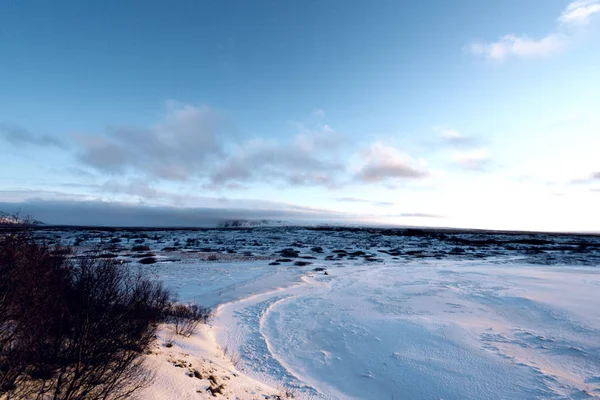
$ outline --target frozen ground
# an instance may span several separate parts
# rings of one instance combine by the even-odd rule
[[[206,343],[218,344],[234,360],[249,382],[262,382],[265,388],[287,387],[298,398],[333,399],[546,399],[600,397],[600,238],[592,236],[556,235],[528,235],[442,231],[281,228],[264,229],[131,232],[40,231],[43,235],[68,243],[88,234],[80,244],[82,250],[100,243],[113,256],[136,265],[141,255],[156,258],[154,263],[141,266],[178,292],[181,299],[218,308]],[[228,392],[229,398],[266,398],[263,392]],[[203,352],[183,344],[188,356]],[[148,245],[146,250],[133,250],[133,245]]]
[[[308,397],[346,399],[429,398],[433,399],[584,398],[600,394],[600,276],[595,268],[545,268],[514,265],[487,265],[483,263],[431,263],[404,265],[390,264],[332,268],[329,276],[315,275],[302,285],[267,293],[222,306],[218,323],[220,342],[235,346],[253,375],[265,381],[281,380]]]

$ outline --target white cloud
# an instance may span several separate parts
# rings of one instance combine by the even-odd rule
[[[383,207],[390,207],[395,205],[395,203],[394,202],[386,201],[376,201],[368,200],[360,198],[352,197],[341,197],[336,199],[339,202],[351,203],[370,204],[374,206]]]
[[[433,128],[434,132],[437,132],[442,140],[443,144],[455,147],[459,147],[472,146],[479,142],[478,138],[474,136],[470,136],[462,134],[458,130],[442,126],[437,126]]]
[[[436,130],[439,132],[441,137],[446,140],[453,140],[458,139],[463,137],[464,136],[457,131],[458,130],[447,128],[437,128]]]
[[[501,37],[496,41],[491,42],[487,41],[476,41],[464,47],[464,50],[475,55],[494,60],[502,60],[512,56],[521,57],[544,56],[560,52],[575,38],[573,30],[558,29],[539,39],[531,38],[525,35],[508,34]],[[581,26],[589,23],[592,15],[600,13],[600,0],[576,0],[569,3],[558,18],[558,22],[563,26]]]
[[[46,134],[37,135],[21,127],[17,126],[0,123],[0,138],[8,142],[17,147],[25,145],[52,146],[60,148],[64,148],[65,144],[63,141],[53,136]]]
[[[391,179],[420,179],[425,177],[429,174],[422,161],[419,166],[415,166],[411,158],[397,149],[379,142],[377,142],[361,151],[362,165],[356,173],[356,177],[361,181],[367,183],[376,183],[385,181]]]
[[[311,116],[314,120],[307,123],[292,123],[298,133],[290,137],[261,138],[237,140],[228,132],[226,120],[210,108],[169,101],[159,122],[152,125],[133,127],[118,126],[101,133],[79,133],[71,135],[70,149],[82,167],[88,167],[109,180],[103,187],[104,191],[135,197],[156,199],[161,196],[148,183],[176,183],[185,182],[187,186],[196,185],[200,188],[214,190],[228,189],[233,190],[248,189],[255,184],[298,186],[321,186],[331,188],[340,187],[356,181],[376,184],[384,181],[424,178],[429,175],[427,164],[422,158],[414,160],[393,147],[377,142],[364,149],[358,148],[352,139],[324,122],[325,112],[316,110]],[[113,179],[123,176],[131,180],[126,185]],[[359,161],[357,165],[348,165],[350,159]],[[463,138],[446,133],[455,140]]]
[[[166,112],[160,124],[146,127],[119,127],[109,130],[104,134],[81,134],[73,135],[79,161],[100,171],[115,174],[132,171],[149,178],[172,180],[185,180],[204,170],[207,163],[222,154],[222,140],[224,136],[223,121],[219,115],[205,105],[199,107],[169,101],[166,107]]]
[[[210,177],[211,185],[215,187],[233,183],[262,182],[272,183],[276,182],[299,186],[321,185],[326,186],[335,186],[345,170],[345,165],[339,160],[344,159],[337,156],[337,152],[348,143],[346,136],[336,131],[327,125],[323,125],[310,130],[302,127],[300,132],[291,141],[267,141],[260,139],[249,140],[241,144],[237,149],[215,164]]]
[[[320,109],[315,109],[312,114],[313,116],[314,117],[318,119],[323,120],[326,118],[326,114],[325,114],[324,110]]]
[[[346,136],[330,127],[329,125],[324,125],[314,129],[308,130],[304,128],[301,128],[301,132],[294,138],[294,144],[304,151],[310,152],[316,150],[326,148],[330,150],[336,150],[341,146],[347,144],[348,140]]]
[[[588,23],[592,15],[600,12],[600,0],[577,0],[570,3],[558,19],[561,24],[571,24],[584,25]]]
[[[572,184],[587,184],[592,183],[598,181],[600,181],[600,172],[595,172],[584,177],[580,177],[576,179],[573,179],[569,182]]]
[[[217,113],[205,106],[195,106],[168,100],[162,120],[159,124],[143,127],[118,127],[101,134],[73,134],[77,158],[85,165],[111,175],[131,174],[144,180],[175,181],[200,180],[206,183],[205,188],[244,188],[247,182],[281,182],[292,185],[317,185],[334,186],[336,175],[345,169],[337,152],[348,143],[347,137],[320,121],[325,117],[321,110],[316,116],[319,122],[309,127],[296,123],[299,133],[290,140],[265,140],[261,139],[247,140],[236,144],[225,130],[226,122]]]
[[[481,148],[483,149],[477,149],[465,152],[455,153],[453,156],[453,162],[457,165],[465,169],[472,170],[481,170],[490,162],[489,150]]]
[[[97,188],[103,192],[114,193],[120,193],[141,198],[150,199],[155,198],[161,194],[146,182],[139,180],[134,180],[125,184],[119,182],[115,180],[109,180]]]
[[[495,60],[502,60],[510,56],[528,57],[535,56],[543,56],[559,52],[565,47],[568,41],[565,35],[558,33],[554,33],[537,40],[524,36],[519,36],[512,34],[506,35],[495,42],[475,42],[466,47],[466,50],[472,54]]]

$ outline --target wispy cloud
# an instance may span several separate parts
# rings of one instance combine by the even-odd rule
[[[580,26],[587,25],[591,20],[593,15],[600,12],[600,0],[575,0],[567,5],[558,18],[559,26],[555,30],[540,38],[532,38],[526,35],[508,34],[501,37],[495,41],[476,40],[465,46],[463,50],[474,55],[488,59],[500,61],[512,56],[524,58],[528,57],[545,56],[558,53],[564,50],[570,43],[573,39],[573,30],[565,29],[560,29],[567,26]]]
[[[479,171],[484,170],[491,160],[488,149],[482,146],[484,141],[480,137],[476,136],[464,135],[456,129],[437,126],[432,129],[438,133],[441,141],[441,145],[445,147],[448,154],[453,164],[463,169],[474,171]]]
[[[379,183],[387,180],[408,179],[421,179],[428,176],[428,172],[425,165],[416,165],[410,157],[397,149],[379,142],[377,142],[362,150],[361,155],[363,164],[357,172],[356,176],[361,182],[368,183]]]
[[[395,204],[394,202],[382,201],[375,201],[358,198],[352,197],[342,197],[336,199],[337,201],[342,202],[357,203],[361,203],[370,204],[376,206],[382,206],[386,207],[390,206],[394,206]]]
[[[100,192],[118,193],[125,194],[132,196],[137,196],[141,198],[148,199],[156,198],[159,193],[156,189],[152,187],[146,182],[138,180],[134,180],[124,184],[113,180],[109,180],[102,185],[98,188]]]
[[[452,158],[453,162],[460,167],[468,170],[481,171],[487,166],[490,161],[490,156],[488,150],[482,148],[464,152],[455,153]]]
[[[465,48],[467,51],[475,55],[494,60],[502,60],[510,56],[530,57],[533,56],[543,56],[559,52],[564,49],[568,41],[565,35],[558,33],[552,33],[540,39],[533,39],[526,36],[520,36],[512,34],[506,35],[494,42],[477,41],[472,43]]]
[[[437,126],[432,129],[438,133],[440,137],[443,144],[448,146],[455,147],[462,147],[473,146],[479,143],[479,137],[465,135],[461,133],[455,129],[441,126]]]
[[[1,138],[15,146],[29,145],[42,146],[52,146],[60,148],[65,148],[66,144],[57,138],[47,134],[35,134],[21,127],[13,125],[0,123],[0,138]]]
[[[195,185],[199,188],[209,190],[230,190],[247,189],[256,184],[284,186],[317,186],[335,188],[354,183],[375,184],[406,179],[421,179],[428,176],[426,164],[421,160],[414,162],[407,154],[379,141],[360,149],[354,141],[325,122],[325,113],[321,110],[313,111],[309,123],[293,123],[297,134],[269,139],[258,137],[240,140],[233,134],[225,117],[206,106],[197,106],[170,101],[166,105],[159,123],[147,126],[117,126],[102,132],[80,132],[70,134],[67,148],[78,162],[70,167],[78,175],[77,171],[94,172],[96,178],[114,180],[103,188],[107,191],[152,198],[156,193],[138,182],[144,182]],[[4,139],[16,143],[28,143],[38,145],[61,145],[51,137],[31,134],[28,130],[6,129],[0,131]],[[358,168],[351,168],[348,160],[359,160]],[[127,177],[132,183],[116,183],[120,177]]]
[[[114,128],[103,134],[78,134],[73,136],[76,146],[78,159],[85,165],[107,174],[130,173],[147,180],[183,181],[191,179],[204,180],[204,187],[210,189],[226,188],[230,189],[245,188],[247,184],[258,182],[274,183],[278,182],[293,185],[314,185],[333,186],[337,183],[336,174],[343,172],[345,168],[336,152],[348,142],[345,136],[322,122],[325,114],[320,109],[312,115],[320,121],[315,126],[307,127],[301,124],[296,125],[299,132],[291,141],[267,140],[259,138],[236,142],[226,131],[224,118],[209,107],[188,105],[172,101],[167,104],[163,120],[159,124],[148,127],[122,127]]]
[[[592,173],[586,177],[574,179],[569,182],[572,184],[576,184],[574,185],[583,184],[587,184],[592,183],[598,181],[600,181],[600,172],[596,172]]]
[[[337,201],[343,202],[358,203],[370,203],[371,201],[363,199],[352,197],[340,197],[342,198],[338,198]]]
[[[577,0],[569,4],[559,17],[559,21],[563,24],[569,24],[584,25],[589,23],[592,15],[600,12],[600,0]]]
[[[204,169],[209,159],[219,157],[223,152],[221,140],[224,124],[219,114],[205,106],[195,106],[168,101],[164,118],[159,124],[149,127],[120,127],[111,129],[104,134],[76,134],[73,138],[77,145],[78,159],[84,164],[106,173],[140,172],[147,177],[169,180],[185,180]]]
[[[244,142],[233,151],[215,164],[214,169],[210,175],[210,184],[216,186],[234,183],[240,184],[256,182],[283,183],[296,186],[309,186],[313,185],[334,186],[338,183],[340,175],[344,173],[346,167],[337,156],[337,152],[340,147],[345,145],[345,136],[326,125],[309,130],[304,129],[289,142],[272,140],[255,139]]]
[[[447,218],[444,216],[435,214],[421,213],[403,213],[398,215],[398,216],[408,218]]]
[[[395,206],[395,204],[394,202],[382,201],[376,201],[371,203],[375,206],[388,207]]]

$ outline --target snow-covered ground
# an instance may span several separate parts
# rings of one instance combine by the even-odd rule
[[[226,384],[229,399],[263,399],[287,392],[301,399],[543,399],[600,397],[600,297],[599,238],[589,237],[532,235],[526,236],[471,233],[424,235],[391,235],[377,231],[317,231],[300,229],[246,230],[161,233],[161,239],[146,240],[158,263],[142,266],[180,294],[180,298],[216,308],[214,321],[191,339],[174,338],[174,347],[164,347],[168,333],[163,332],[151,360],[159,371],[155,386],[147,388],[145,399],[209,398],[207,375],[216,374]],[[194,245],[161,251],[163,247],[192,238],[207,248],[199,249]],[[188,377],[193,368],[202,368],[203,380]],[[135,255],[118,253],[118,257],[135,263]],[[184,359],[193,366],[173,366]]]
[[[593,268],[552,268],[486,265],[482,263],[420,263],[407,265],[370,265],[329,269],[330,275],[315,275],[303,284],[289,289],[273,291],[222,306],[216,324],[219,329],[218,341],[236,347],[251,375],[266,382],[281,381],[309,398],[350,399],[430,398],[435,399],[584,398],[600,394],[600,271]]]

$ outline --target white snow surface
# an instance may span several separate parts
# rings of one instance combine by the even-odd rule
[[[386,236],[378,238],[363,232],[210,231],[163,235],[162,239],[145,239],[157,254],[158,263],[142,266],[179,293],[179,298],[215,308],[215,318],[200,332],[202,340],[192,338],[194,345],[175,343],[192,360],[206,360],[245,378],[244,382],[231,378],[229,399],[267,399],[278,388],[287,388],[299,399],[581,399],[600,397],[600,269],[598,264],[597,239],[550,238],[547,243],[481,235],[474,239],[462,234],[472,244],[460,245],[467,251],[458,251],[449,239]],[[186,240],[186,236],[197,238],[206,246],[223,246],[217,262],[202,261],[198,253],[161,253],[159,248]],[[276,252],[291,245],[304,257],[270,266],[270,262],[283,257]],[[220,349],[226,349],[241,359],[234,369]],[[186,377],[173,386],[183,391],[185,381],[200,388],[203,382]],[[161,375],[159,387],[145,393],[161,393],[170,375]],[[235,258],[226,251],[235,248],[238,254],[251,251],[252,256]],[[351,255],[355,250],[363,250],[373,256]],[[153,395],[155,399],[188,397]],[[293,265],[296,260],[308,261],[311,265]],[[338,249],[345,249],[348,254],[340,258]],[[160,357],[176,357],[161,350]],[[262,386],[262,391],[247,389]],[[317,244],[322,250],[310,249]]]
[[[389,399],[393,398],[472,399],[586,398],[600,395],[600,271],[594,267],[548,267],[494,264],[490,262],[454,261],[364,264],[342,265],[327,268],[329,275],[311,271],[318,263],[302,269],[285,266],[273,267],[261,261],[249,263],[222,264],[215,269],[192,265],[180,266],[166,265],[161,276],[169,286],[178,288],[183,299],[209,300],[214,304],[224,299],[213,322],[220,346],[234,349],[240,355],[245,373],[267,384],[290,387],[302,398],[329,399]]]

